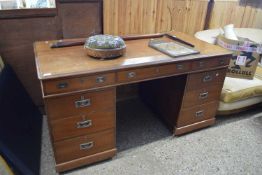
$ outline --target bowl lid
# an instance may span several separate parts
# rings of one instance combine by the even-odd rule
[[[96,35],[88,38],[87,39],[85,43],[85,47],[87,48],[100,49],[112,49],[123,48],[125,45],[125,43],[123,39],[118,36],[106,35]]]

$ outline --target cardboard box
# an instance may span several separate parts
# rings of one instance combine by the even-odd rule
[[[227,39],[222,35],[219,35],[217,40],[217,44],[224,48],[232,51],[233,52],[233,56],[230,62],[228,69],[227,76],[230,77],[248,79],[253,79],[262,51],[262,45],[249,40],[245,38],[238,37],[239,41]]]

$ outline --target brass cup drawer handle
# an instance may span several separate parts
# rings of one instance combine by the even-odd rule
[[[184,69],[184,65],[180,64],[179,64],[175,67],[179,70],[183,70]]]
[[[94,142],[92,141],[90,142],[80,144],[80,150],[86,150],[90,149],[94,146]]]
[[[202,110],[198,111],[195,113],[196,118],[197,117],[203,117],[204,115],[204,111]]]
[[[59,89],[63,89],[68,87],[68,83],[66,82],[61,82],[57,84],[57,88]]]
[[[99,76],[96,78],[96,82],[99,83],[104,83],[106,81],[106,77],[104,76]]]
[[[199,99],[204,99],[208,98],[208,94],[210,93],[206,92],[203,92],[205,93],[200,93],[199,95]]]
[[[200,63],[199,61],[199,67],[204,67],[205,65],[205,63],[201,61]]]
[[[83,128],[87,128],[91,126],[92,126],[92,120],[83,120],[85,121],[77,122],[77,128],[80,128],[78,129]]]
[[[219,62],[220,65],[224,65],[225,64],[225,60],[224,59],[220,59]]]
[[[210,75],[205,75],[203,79],[203,82],[208,82],[213,80],[213,77]]]
[[[128,72],[127,76],[128,78],[132,78],[136,77],[136,73],[134,72]]]
[[[83,95],[81,98],[81,100],[77,101],[75,101],[75,107],[77,108],[86,107],[91,105],[91,100],[89,99],[84,99]]]

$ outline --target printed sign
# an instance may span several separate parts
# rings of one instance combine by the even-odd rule
[[[217,42],[220,46],[224,48],[232,51],[232,57],[229,64],[227,75],[229,77],[240,78],[249,79],[253,79],[256,69],[260,55],[262,52],[262,45],[251,41],[246,38],[244,38],[238,37],[238,41],[234,40],[227,39],[222,35],[220,35]]]
[[[236,65],[239,65],[244,66],[246,64],[247,56],[237,56],[236,63]]]

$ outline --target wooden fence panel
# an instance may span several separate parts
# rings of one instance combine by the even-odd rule
[[[241,27],[261,28],[262,28],[262,1],[260,0],[254,0],[252,1],[248,1],[246,5],[245,11],[242,22]]]
[[[195,32],[203,29],[207,10],[208,0],[104,0],[104,33],[109,34],[121,35],[134,34],[146,34],[151,33],[164,32],[172,30],[182,31],[190,34],[194,34]]]
[[[214,5],[214,7],[211,14],[211,20],[210,18],[209,28],[217,28],[222,27],[227,24],[234,23],[235,27],[248,28],[246,27],[253,28],[262,28],[262,1],[260,0],[215,0]]]

